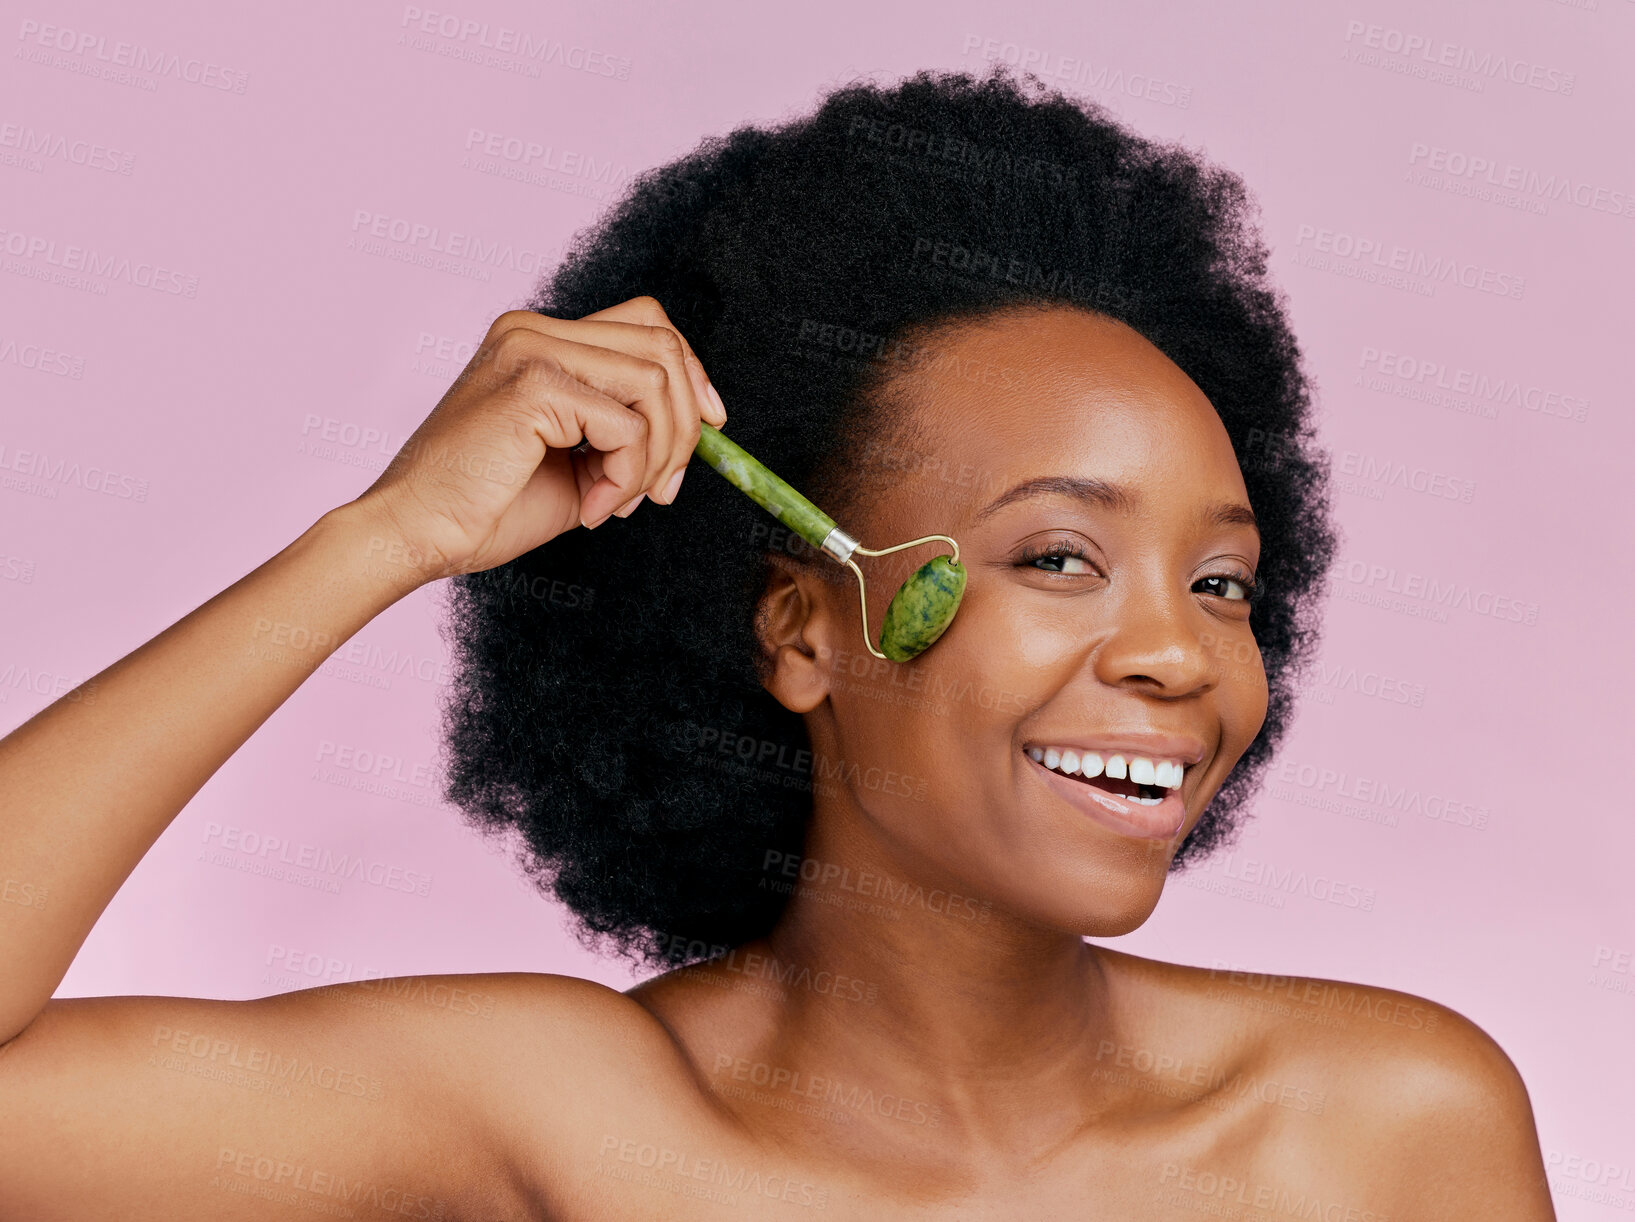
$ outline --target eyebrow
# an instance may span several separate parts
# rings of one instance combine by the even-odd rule
[[[1005,491],[973,515],[973,525],[983,522],[1007,506],[1019,501],[1052,494],[1068,496],[1086,503],[1116,512],[1128,514],[1135,511],[1140,497],[1123,486],[1094,478],[1067,476],[1044,476],[1025,481]],[[1220,502],[1205,509],[1202,517],[1207,524],[1224,526],[1243,525],[1259,531],[1258,522],[1251,508],[1242,502]]]

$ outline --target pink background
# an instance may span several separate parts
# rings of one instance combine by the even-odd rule
[[[1144,133],[1197,146],[1247,177],[1320,390],[1344,539],[1322,656],[1281,766],[1237,852],[1176,881],[1152,921],[1119,945],[1148,956],[1391,985],[1455,1007],[1499,1039],[1528,1080],[1561,1217],[1598,1220],[1635,1208],[1632,814],[1614,779],[1629,757],[1629,285],[1635,278],[1634,4],[1629,0],[1332,4],[835,3],[768,15],[773,6],[463,2],[439,34],[421,32],[404,4],[285,4],[242,16],[176,3],[6,5],[0,110],[0,727],[8,729],[231,583],[368,482],[439,397],[495,314],[516,303],[630,174],[688,151],[705,135],[807,111],[823,88],[862,74],[891,80],[919,67],[980,69],[1001,55],[1108,107]],[[171,993],[240,998],[366,975],[516,969],[572,972],[623,987],[628,974],[579,950],[560,916],[436,801],[437,593],[423,590],[373,622],[227,763],[163,837],[98,924],[62,993]],[[353,881],[336,894],[250,872],[254,853],[221,856],[225,829],[353,853],[432,878],[427,895]],[[360,213],[512,244],[515,259],[419,266],[412,241],[364,244]],[[544,38],[549,62],[483,55],[465,20]],[[113,271],[54,280],[69,245],[115,259]],[[1288,873],[1329,882],[1358,906],[1317,900]],[[120,41],[143,46],[156,71],[114,65]]]

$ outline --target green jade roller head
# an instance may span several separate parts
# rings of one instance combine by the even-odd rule
[[[730,439],[708,423],[700,423],[700,439],[694,451],[716,471],[814,547],[851,568],[858,578],[864,642],[873,656],[904,663],[928,649],[949,626],[964,594],[966,571],[958,560],[958,542],[947,535],[930,535],[880,550],[863,547],[800,493]],[[879,556],[940,539],[951,543],[954,554],[937,556],[912,574],[898,590],[887,607],[878,649],[869,641],[865,578],[851,555]]]

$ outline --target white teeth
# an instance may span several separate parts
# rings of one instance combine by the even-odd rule
[[[1055,771],[1088,779],[1103,775],[1116,780],[1128,779],[1132,784],[1168,789],[1178,789],[1183,781],[1186,767],[1180,761],[1114,754],[1104,757],[1099,752],[1087,751],[1082,753],[1076,748],[1030,746],[1026,751],[1030,758]],[[1150,804],[1161,799],[1132,798],[1130,800]]]
[[[1146,798],[1138,796],[1131,796],[1121,799],[1142,805],[1158,805],[1163,799],[1159,797]]]

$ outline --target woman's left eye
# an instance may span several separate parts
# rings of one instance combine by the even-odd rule
[[[1254,590],[1253,583],[1243,578],[1226,575],[1213,575],[1196,582],[1194,588],[1209,587],[1203,591],[1233,601],[1247,601],[1253,598]]]

